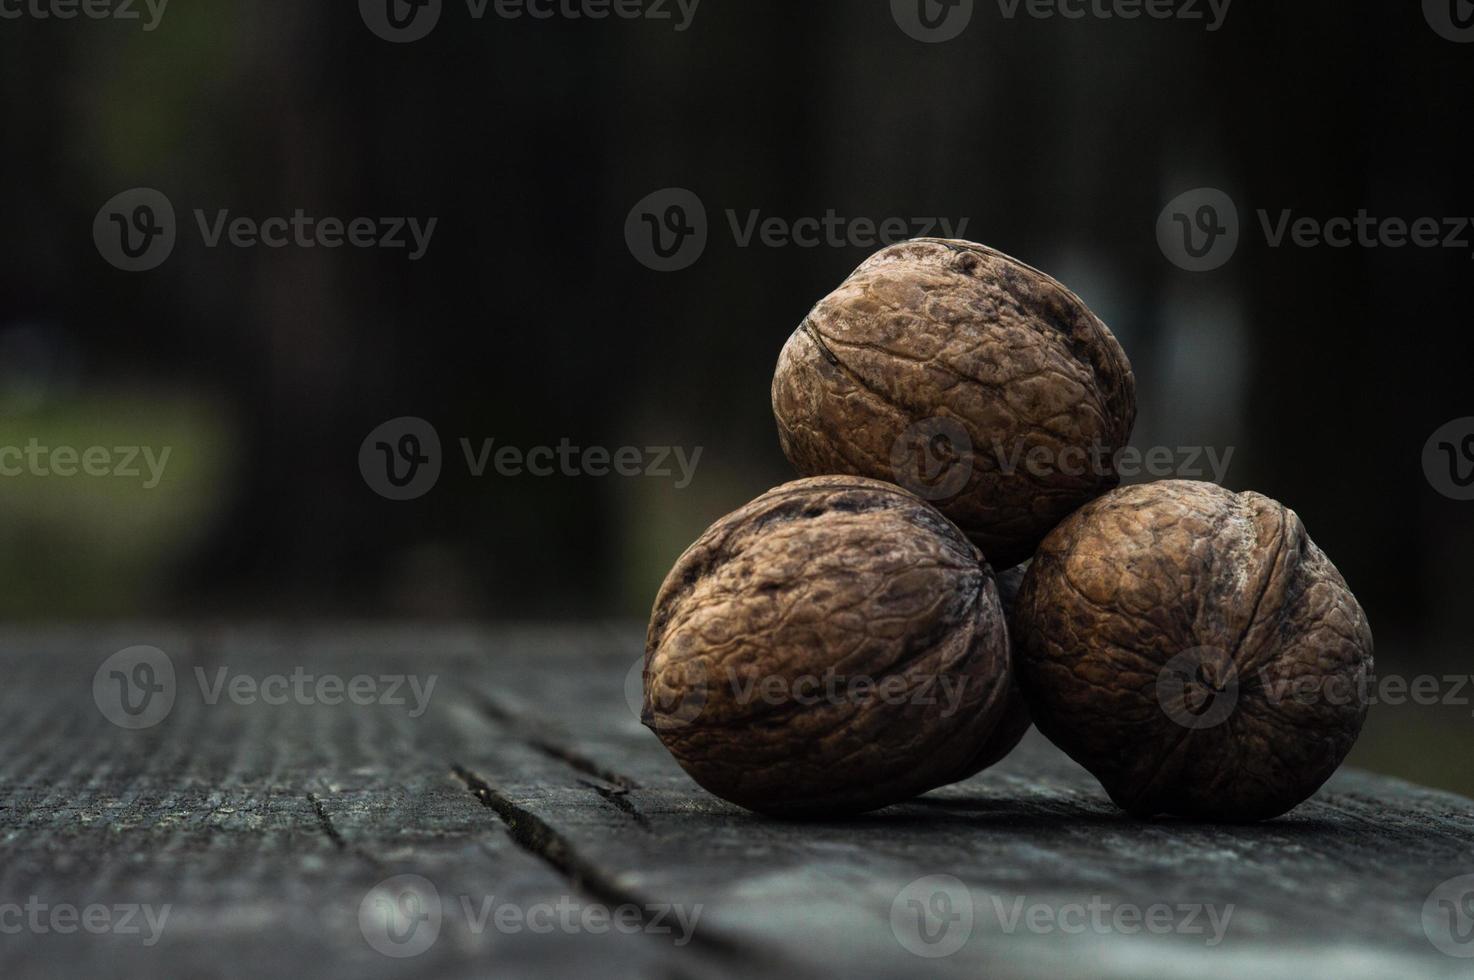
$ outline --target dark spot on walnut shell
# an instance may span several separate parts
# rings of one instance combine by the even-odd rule
[[[964,778],[1008,751],[1023,732],[1009,707],[1013,687],[1006,629],[992,570],[959,530],[928,504],[896,486],[857,477],[820,477],[779,486],[713,525],[677,561],[656,598],[647,639],[643,717],[693,779],[718,796],[755,811],[792,816],[838,815],[875,809]]]
[[[1001,604],[1010,627],[1012,630],[1013,618],[1017,603],[1017,597],[1028,569],[1031,563],[1027,562],[997,574],[996,579],[999,591]]]
[[[1017,747],[1032,726],[1032,717],[1017,681],[1016,669],[1013,674],[1003,716],[989,741],[990,751],[979,758],[977,766],[970,775],[990,767],[1000,761]],[[996,584],[1011,643],[1014,630],[1014,612],[1017,596],[1029,563],[1025,564],[996,574]]]
[[[1072,292],[1050,277],[988,247],[960,241],[919,239],[883,249],[860,266],[837,290],[818,304],[789,340],[779,359],[771,393],[782,449],[802,475],[855,474],[897,482],[935,504],[979,546],[995,569],[1006,569],[1028,558],[1044,535],[1071,511],[1118,484],[1111,457],[1128,442],[1135,418],[1134,378],[1126,357],[1110,331]]]
[[[1141,817],[1164,814],[1235,822],[1273,818],[1309,798],[1344,760],[1359,733],[1367,710],[1366,684],[1372,665],[1373,641],[1365,616],[1337,569],[1311,541],[1296,513],[1257,493],[1236,494],[1211,484],[1173,481],[1116,490],[1073,514],[1045,539],[1022,584],[1014,617],[1015,662],[1019,680],[1040,730],[1097,777],[1118,806]]]

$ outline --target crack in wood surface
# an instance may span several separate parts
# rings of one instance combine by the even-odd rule
[[[591,789],[610,804],[628,815],[643,830],[651,830],[650,822],[629,797],[629,789],[622,787],[614,786],[579,778],[578,783]]]
[[[383,871],[385,864],[376,857],[346,839],[333,823],[321,798],[314,792],[309,791],[306,796],[316,815],[319,825],[323,832],[339,851],[351,854],[361,859],[375,868]]]
[[[460,764],[452,764],[452,773],[479,801],[499,817],[514,843],[550,866],[574,887],[611,907],[629,906],[637,910],[643,928],[660,925],[651,904],[660,904],[619,884],[612,875],[581,854],[570,841],[534,812],[518,804],[487,780]],[[755,954],[750,946],[704,931],[692,931],[688,946],[729,958],[749,959]]]
[[[409,873],[431,879],[446,897],[497,896],[528,909],[551,896],[645,911],[650,928],[629,943],[591,934],[476,933],[459,917],[417,968],[451,980],[482,980],[485,976],[820,977],[1104,976],[1121,978],[1256,975],[1283,980],[1412,976],[1470,978],[1428,941],[1421,912],[1432,890],[1474,869],[1474,802],[1348,769],[1299,811],[1260,826],[1130,819],[1113,807],[1092,778],[1035,734],[988,774],[871,816],[843,823],[779,824],[726,807],[684,776],[657,740],[637,732],[621,692],[639,644],[631,628],[629,655],[583,630],[542,630],[531,641],[490,632],[483,645],[509,647],[507,655],[405,661],[403,633],[325,634],[341,652],[317,652],[323,638],[232,636],[213,646],[165,643],[182,673],[200,657],[264,677],[308,663],[340,671],[437,671],[446,683],[422,719],[400,712],[179,701],[165,725],[121,735],[87,695],[103,653],[138,641],[132,626],[114,643],[85,632],[0,639],[0,666],[14,717],[0,737],[0,900],[171,902],[178,911],[158,947],[84,936],[0,935],[0,976],[215,976],[224,962],[244,976],[292,976],[305,961],[325,980],[391,977],[408,961],[383,958],[366,944],[357,916],[370,882]],[[905,888],[947,873],[989,914],[994,900],[1051,905],[1107,900],[1119,907],[1234,905],[1224,944],[1207,951],[1193,936],[1001,932],[990,915],[953,956],[919,960],[892,935],[894,904]],[[655,911],[672,906],[703,910],[689,945],[653,926]],[[460,634],[413,634],[432,653],[461,645]]]
[[[558,743],[549,737],[544,726],[539,725],[521,713],[507,707],[484,695],[479,695],[475,700],[482,713],[495,722],[511,730],[512,735],[534,750],[579,772],[626,790],[641,788],[636,780],[602,765],[585,755]]]
[[[315,793],[309,792],[306,797],[311,804],[317,816],[319,824],[324,833],[334,844],[340,850],[345,851],[349,848],[347,842],[333,825],[320,798]]]

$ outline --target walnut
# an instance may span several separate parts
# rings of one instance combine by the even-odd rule
[[[883,249],[860,266],[837,290],[818,304],[784,346],[773,381],[772,400],[783,451],[802,475],[853,474],[895,481],[935,504],[978,545],[994,568],[1006,569],[1028,558],[1044,535],[1071,511],[1118,484],[1113,455],[1127,444],[1135,418],[1134,378],[1126,357],[1110,331],[1070,290],[1043,273],[985,246],[963,241],[918,239]]]
[[[969,776],[1010,749],[1022,733],[1009,693],[1013,687],[1006,629],[992,570],[959,530],[928,504],[896,486],[860,477],[805,479],[776,488],[713,525],[680,557],[658,593],[648,631],[642,716],[693,779],[716,795],[754,811],[791,816],[837,815],[875,809]]]
[[[1311,796],[1344,760],[1364,723],[1373,641],[1365,616],[1337,569],[1310,540],[1296,513],[1257,493],[1236,494],[1211,484],[1173,481],[1116,490],[1074,513],[1044,540],[1021,588],[1015,613],[1015,661],[1020,683],[1040,730],[1099,779],[1115,804],[1140,817],[1162,814],[1240,821],[1280,816]]]

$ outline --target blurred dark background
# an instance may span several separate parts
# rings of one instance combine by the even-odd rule
[[[1464,132],[1474,114],[1474,46],[1440,37],[1418,5],[1234,4],[1216,31],[1202,21],[1008,16],[980,0],[960,38],[928,44],[907,35],[888,0],[702,0],[689,22],[671,1],[672,20],[472,17],[463,0],[448,0],[429,36],[403,45],[377,37],[353,3],[195,1],[169,6],[153,31],[134,20],[0,19],[4,154],[0,156],[0,445],[171,447],[159,485],[116,477],[0,476],[0,614],[13,622],[168,617],[642,618],[669,563],[708,523],[791,474],[777,446],[767,392],[777,352],[805,312],[874,248],[738,245],[727,217],[966,217],[967,234],[1052,273],[1080,293],[1115,331],[1134,363],[1141,403],[1136,445],[1234,447],[1227,486],[1262,491],[1293,506],[1357,592],[1373,623],[1381,673],[1471,673],[1466,622],[1474,505],[1439,494],[1423,473],[1424,444],[1438,426],[1471,414],[1471,231],[1460,248],[1270,247],[1257,216],[1474,216]],[[438,218],[426,256],[410,262],[404,249],[205,247],[193,214],[227,208],[235,215]],[[517,446],[702,447],[695,478],[471,476],[457,441]],[[1375,712],[1356,761],[1467,790],[1472,706]],[[413,501],[385,500],[359,475],[359,447],[373,428],[402,415],[428,419],[443,441],[444,472],[432,491]],[[1157,246],[1157,217],[1173,197],[1201,186],[1223,189],[1238,205],[1243,237],[1232,259],[1212,272],[1184,272]],[[104,202],[135,186],[159,189],[178,211],[176,249],[152,272],[122,272],[100,256],[91,228]],[[627,247],[624,224],[637,201],[670,186],[690,189],[710,216],[707,248],[689,269],[655,272]]]

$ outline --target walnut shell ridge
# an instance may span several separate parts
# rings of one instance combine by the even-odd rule
[[[1113,335],[1074,293],[1049,276],[991,248],[962,240],[917,239],[882,249],[859,267],[838,289],[819,303],[789,339],[779,358],[771,394],[782,450],[801,475],[854,474],[896,482],[933,503],[979,546],[995,569],[1004,570],[1028,558],[1044,535],[1073,510],[1119,484],[1112,455],[1127,444],[1135,421],[1135,382],[1128,360]]]
[[[1012,678],[1007,632],[993,573],[972,544],[933,507],[896,486],[863,478],[830,476],[783,484],[715,523],[679,558],[657,595],[647,636],[642,717],[691,776],[711,793],[751,810],[786,816],[840,815],[875,809],[970,776],[1011,749],[1028,726]]]
[[[1264,820],[1283,814],[1311,796],[1346,758],[1364,722],[1374,643],[1365,615],[1340,574],[1310,538],[1295,512],[1255,492],[1237,494],[1205,482],[1170,481],[1115,490],[1069,517],[1044,540],[1021,586],[1013,619],[1016,669],[1035,721],[1042,732],[1098,778],[1116,805],[1140,817],[1162,814],[1231,821]]]

